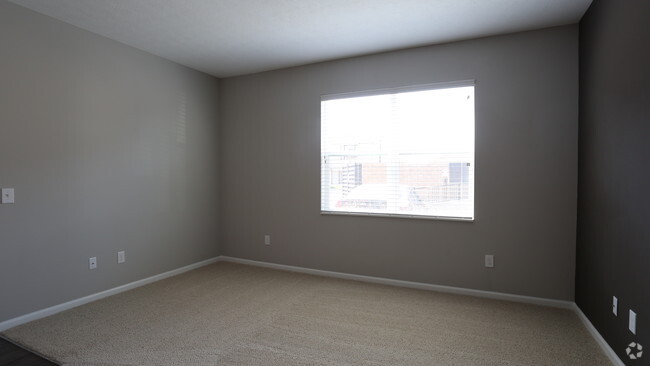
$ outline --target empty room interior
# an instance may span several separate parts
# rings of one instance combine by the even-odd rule
[[[208,365],[321,365],[552,366],[650,365],[650,272],[650,2],[639,0],[107,0],[0,0],[0,366],[41,365],[131,366]]]

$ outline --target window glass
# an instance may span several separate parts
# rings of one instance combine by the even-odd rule
[[[416,90],[400,89],[357,95],[324,96],[321,101],[321,212],[326,213],[442,218],[469,220],[474,219],[474,85],[421,88]]]

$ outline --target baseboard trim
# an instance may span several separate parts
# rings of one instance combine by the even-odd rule
[[[550,299],[503,293],[424,283],[399,280],[329,271],[252,260],[226,256],[220,256],[218,260],[223,261],[250,265],[316,275],[374,283],[449,293],[502,300],[545,306],[568,309],[574,311],[605,354],[615,366],[626,366],[581,310],[575,302]]]
[[[574,309],[574,303],[570,301],[565,301],[535,297],[503,293],[432,284],[361,275],[350,274],[346,273],[314,269],[252,260],[226,256],[220,256],[218,261],[223,261],[237,263],[282,270],[351,280],[381,284],[426,290],[449,293],[479,297],[502,300],[524,303],[568,309]]]
[[[4,331],[19,325],[55,314],[81,305],[142,286],[170,277],[219,261],[221,257],[215,257],[153,276],[90,295],[30,313],[8,320],[0,322],[0,331]]]
[[[554,307],[573,310],[609,359],[616,366],[626,366],[578,306],[574,302],[511,294],[416,282],[322,270],[252,260],[226,256],[219,256],[156,275],[107,290],[70,301],[7,320],[0,323],[0,332],[28,322],[42,318],[113,295],[139,287],[195,269],[220,261],[244,264],[262,267],[336,278],[403,287],[472,296]]]
[[[573,309],[589,332],[610,360],[615,366],[625,366],[624,362],[620,359],[616,353],[606,341],[583,312],[582,311],[577,304],[573,303]]]

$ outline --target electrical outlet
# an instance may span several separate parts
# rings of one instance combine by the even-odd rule
[[[629,330],[634,334],[636,334],[636,321],[637,315],[634,311],[630,309],[629,312]]]
[[[264,244],[266,245],[270,245],[271,243],[271,239],[270,235],[265,235],[264,238]]]
[[[15,201],[14,192],[14,188],[2,188],[1,191],[1,200],[0,202],[3,204],[13,204]]]
[[[92,270],[97,268],[97,259],[96,257],[93,257],[89,258],[89,269],[91,269]]]
[[[494,255],[485,255],[485,267],[492,268],[494,267]]]
[[[613,300],[612,309],[613,314],[616,316],[618,315],[618,300],[616,296],[613,296]]]
[[[117,260],[118,264],[124,263],[125,261],[125,251],[119,251],[117,254]]]

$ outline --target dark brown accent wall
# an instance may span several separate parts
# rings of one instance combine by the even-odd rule
[[[631,361],[624,352],[629,342],[636,341],[649,348],[650,342],[650,2],[638,0],[595,0],[580,24],[580,91],[578,225],[576,286],[576,302],[598,330],[627,365],[650,365],[650,354],[644,355],[642,359]],[[628,309],[633,309],[638,315],[636,336],[628,330]],[[619,298],[619,316],[614,316],[611,310],[613,295]]]

